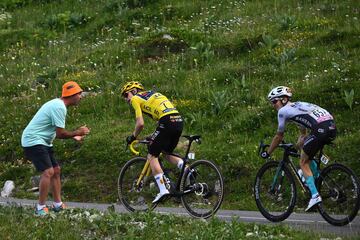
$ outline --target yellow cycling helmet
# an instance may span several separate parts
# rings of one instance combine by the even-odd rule
[[[126,92],[130,91],[136,88],[141,90],[145,90],[144,89],[143,85],[139,82],[135,81],[130,81],[132,82],[128,82],[122,87],[121,91],[121,95],[122,95]]]

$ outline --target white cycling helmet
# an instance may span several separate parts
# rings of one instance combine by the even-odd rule
[[[285,96],[289,97],[290,99],[292,96],[292,94],[291,89],[285,86],[279,86],[273,89],[272,89],[268,95],[268,100],[271,101],[275,99],[279,99]]]

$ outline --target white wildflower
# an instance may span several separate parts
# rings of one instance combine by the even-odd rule
[[[162,38],[165,39],[169,40],[173,40],[173,37],[172,36],[168,34],[164,34]]]
[[[4,12],[0,14],[0,22],[4,21],[4,22],[9,20],[13,17],[12,16],[11,14],[7,12]]]
[[[247,232],[249,233],[246,233],[246,237],[253,237],[255,234],[251,232]]]

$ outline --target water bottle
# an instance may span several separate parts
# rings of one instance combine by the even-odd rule
[[[298,171],[297,172],[302,182],[305,183],[306,182],[302,169],[298,169]]]

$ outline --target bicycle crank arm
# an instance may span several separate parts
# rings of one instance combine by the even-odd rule
[[[197,195],[199,192],[203,192],[204,190],[204,185],[199,183],[195,183],[194,185],[188,186],[190,188],[186,190],[182,193],[183,195],[186,194],[194,193],[194,191]]]

